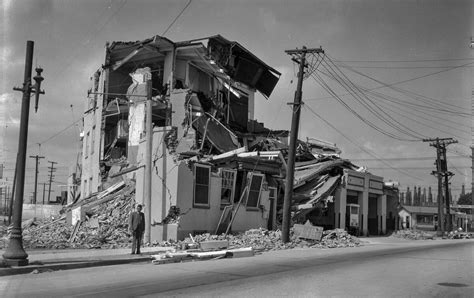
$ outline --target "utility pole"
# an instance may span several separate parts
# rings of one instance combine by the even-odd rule
[[[152,181],[152,158],[153,136],[152,113],[152,82],[151,76],[147,78],[146,87],[147,92],[146,111],[146,143],[145,162],[144,199],[146,211],[146,215],[145,240],[146,242],[151,243],[151,203],[152,189],[151,185]]]
[[[45,191],[47,182],[46,184],[44,181],[43,186],[43,198],[42,202],[43,200],[43,206],[45,203]]]
[[[41,74],[44,69],[36,68],[37,75],[33,79],[37,82],[33,85],[31,80],[34,45],[34,41],[27,41],[24,76],[24,82],[22,88],[15,87],[14,90],[22,92],[21,116],[20,123],[19,144],[15,171],[17,172],[15,182],[16,188],[14,205],[12,219],[12,228],[7,249],[3,255],[4,261],[7,265],[22,266],[28,265],[28,255],[23,248],[21,223],[22,219],[22,215],[25,180],[25,172],[29,115],[31,93],[35,92],[35,111],[37,111],[39,98],[39,95],[45,93],[41,89],[41,82],[44,80]]]
[[[45,158],[42,156],[36,155],[34,156],[28,156],[31,158],[35,158],[36,165],[35,168],[35,180],[34,193],[33,204],[36,204],[37,202],[37,182],[38,176],[39,170],[38,172],[39,159]]]
[[[306,54],[311,53],[325,53],[321,48],[309,49],[308,50],[304,45],[302,49],[286,50],[285,53],[293,56],[292,60],[299,64],[299,68],[297,88],[295,92],[294,102],[289,104],[293,106],[290,140],[287,167],[286,179],[283,210],[282,233],[282,241],[286,243],[290,240],[289,236],[290,228],[291,211],[290,210],[293,194],[294,172],[297,138],[298,134],[302,101],[302,90],[304,75],[306,64]]]
[[[471,147],[470,145],[471,151],[471,169],[472,173],[471,178],[471,201],[474,202],[474,74],[472,68],[471,69],[471,82],[472,86],[471,93]],[[473,51],[474,47],[474,39],[472,35],[471,37],[469,45],[469,46],[471,50],[471,56],[474,57]]]
[[[446,231],[452,231],[452,218],[450,212],[451,203],[451,199],[449,187],[449,178],[455,175],[451,172],[447,170],[447,161],[446,146],[449,144],[458,142],[455,140],[450,141],[452,142],[447,143],[444,146],[443,154],[442,158],[443,168],[442,166],[444,176],[445,182],[444,181],[445,189],[444,187],[445,193],[446,217]]]
[[[438,237],[444,235],[444,231],[450,229],[451,225],[450,220],[450,210],[449,187],[448,180],[453,174],[447,170],[446,149],[447,145],[458,142],[452,138],[431,138],[429,139],[423,139],[423,142],[430,142],[430,146],[435,147],[437,153],[436,166],[436,170],[431,173],[436,176],[438,180],[438,232],[437,230]],[[445,197],[443,201],[443,177],[445,177],[446,184],[445,187]],[[446,218],[445,220],[443,202],[445,202],[446,210]]]
[[[49,161],[47,162],[51,163],[51,167],[48,167],[48,168],[50,171],[49,187],[48,196],[48,203],[50,202],[51,186],[53,178],[53,174],[56,170],[53,165],[58,163],[53,161]]]

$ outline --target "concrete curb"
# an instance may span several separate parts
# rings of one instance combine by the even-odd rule
[[[48,272],[49,271],[61,270],[78,269],[83,268],[104,266],[115,265],[119,265],[151,261],[151,257],[149,254],[137,257],[119,258],[113,258],[100,260],[80,259],[67,260],[56,261],[54,264],[50,261],[43,261],[45,262],[38,261],[34,261],[31,263],[35,263],[39,262],[44,264],[38,265],[16,266],[5,268],[0,268],[0,276],[5,276],[23,274]]]

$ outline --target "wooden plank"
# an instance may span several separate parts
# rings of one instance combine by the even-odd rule
[[[83,221],[77,221],[77,223],[75,225],[73,232],[70,237],[68,241],[69,242],[73,242],[75,238],[80,226],[82,222]]]
[[[226,256],[226,257],[231,258],[249,257],[254,256],[254,251],[252,247],[248,247],[244,248],[241,248],[228,250]]]
[[[229,241],[227,240],[210,240],[208,241],[204,241],[200,242],[200,246],[202,250],[206,251],[211,250],[225,249],[229,247]]]
[[[298,238],[315,240],[320,241],[322,237],[323,231],[323,227],[315,226],[314,226],[308,221],[303,225],[299,224],[295,224],[293,227],[294,229],[294,233]]]

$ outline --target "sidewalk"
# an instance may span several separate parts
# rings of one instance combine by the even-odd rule
[[[82,268],[115,265],[151,261],[150,255],[157,254],[174,248],[172,247],[145,247],[141,249],[142,255],[130,255],[130,248],[112,249],[76,249],[54,250],[27,250],[29,265],[25,266],[12,266],[10,267],[0,264],[0,276],[33,273],[38,273],[47,271],[75,269]],[[5,251],[4,249],[0,251],[1,256]]]
[[[125,264],[151,261],[151,255],[165,252],[165,251],[174,249],[174,247],[145,247],[141,249],[142,255],[130,255],[130,248],[110,249],[74,249],[52,250],[27,250],[29,266],[19,266],[5,267],[0,264],[0,277],[4,276],[21,274],[36,273],[58,270],[63,270]],[[366,247],[376,247],[382,245],[388,245],[393,246],[410,244],[415,246],[424,245],[437,242],[446,242],[448,241],[439,239],[435,240],[411,240],[392,237],[380,236],[378,237],[361,237],[362,245]],[[331,249],[314,249],[322,253],[331,251]],[[1,256],[5,252],[3,248],[0,252]],[[284,250],[278,252],[285,254]],[[352,248],[346,248],[349,252]],[[287,252],[293,254],[296,249],[292,252]]]

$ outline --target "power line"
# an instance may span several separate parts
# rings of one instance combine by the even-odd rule
[[[339,65],[340,67],[345,68],[374,69],[386,69],[384,70],[393,69],[440,69],[442,68],[447,69],[461,67],[474,67],[472,66],[464,66],[460,65],[454,66],[358,66],[350,65],[352,66],[346,65]]]
[[[334,60],[335,62],[354,63],[401,63],[422,62],[434,62],[453,61],[474,60],[474,58],[454,58],[450,59],[428,59],[408,60]]]
[[[421,160],[433,160],[434,157],[430,156],[422,156],[418,157],[408,157],[390,158],[380,158],[384,160],[398,161]],[[357,161],[377,161],[381,159],[360,158],[358,159],[352,159],[350,160]],[[448,156],[451,158],[467,158],[469,157],[455,156]]]
[[[381,89],[386,87],[390,87],[408,82],[434,75],[444,72],[459,68],[460,67],[455,67],[448,69],[431,73],[420,76],[415,77],[405,80],[392,83],[382,83],[382,86],[380,86],[373,88],[367,89],[367,91],[371,91]],[[415,94],[420,97],[422,97],[436,101],[435,99],[412,92],[399,88],[395,91],[401,92],[405,92],[408,93]],[[333,98],[333,96],[328,96],[326,97],[315,98],[311,100],[317,100],[324,99]],[[350,93],[347,93],[343,94],[338,94],[338,96],[342,96],[347,95]],[[462,65],[461,66],[472,64],[474,63],[474,62],[472,62]],[[370,79],[374,79],[364,74],[363,75],[363,76],[367,76]],[[359,73],[361,73],[354,70],[353,69],[354,72]],[[463,110],[465,108],[459,107]],[[468,115],[465,113],[462,114],[466,114],[466,118]],[[455,112],[453,113],[457,113],[459,112]]]
[[[82,118],[80,118],[69,125],[60,131],[56,133],[50,137],[46,139],[39,143],[38,144],[42,145],[56,137],[64,132],[75,125],[77,123],[80,121],[82,121]],[[28,147],[30,147],[29,145]]]
[[[406,175],[418,180],[423,180],[418,177],[414,176],[407,172],[403,171],[400,170],[386,162],[368,149],[358,143],[347,136],[342,132],[321,116],[318,114],[307,105],[303,106],[308,109],[311,113],[324,122],[329,126],[332,128],[349,141],[368,154],[379,160],[379,161],[393,169],[404,175]]]
[[[82,49],[89,44],[91,40],[95,38],[100,31],[112,20],[112,18],[116,16],[125,5],[126,4],[128,0],[124,0],[115,12],[107,18],[107,20],[93,33],[92,37],[87,39],[85,43],[84,41],[81,46],[76,49],[76,53],[71,57],[68,57],[68,61],[71,61],[63,67],[55,74],[55,76],[59,76],[60,75],[72,65],[77,59],[76,59],[79,54],[82,53]]]
[[[379,127],[358,113],[340,98],[332,88],[315,72],[311,77],[318,83],[330,94],[350,112],[359,119],[366,124],[374,129],[387,136],[391,138],[396,139],[402,141],[418,141],[418,139],[409,139],[403,138],[385,130]]]
[[[428,170],[434,168],[432,167],[410,167],[398,166],[399,169],[412,170]],[[368,167],[371,169],[390,169],[386,167],[375,166],[377,167]],[[463,168],[468,169],[472,168],[470,167],[465,166],[467,167],[462,166],[464,167],[457,167],[462,169]],[[434,160],[435,160],[435,158],[431,158]]]
[[[161,36],[165,36],[165,35],[172,26],[177,20],[184,12],[190,4],[191,4],[192,0],[189,0],[187,4],[175,18],[166,29],[162,34]]]
[[[357,101],[377,118],[387,125],[391,127],[395,130],[412,137],[417,138],[424,138],[424,136],[411,129],[395,119],[383,109],[382,109],[363,92],[336,66],[332,62],[332,65],[326,62],[325,69],[328,70],[331,76],[330,77],[336,80],[339,84],[343,85],[346,89]],[[332,66],[334,66],[336,70],[338,70],[341,75],[336,72]],[[345,87],[345,86],[349,86],[349,89]],[[328,74],[321,72],[326,75]]]
[[[452,107],[460,108],[458,109],[464,110],[464,107],[462,107],[451,104],[444,103],[443,101],[438,100],[406,90],[402,89],[398,87],[393,87],[393,85],[397,85],[414,80],[415,78],[410,79],[398,82],[394,84],[389,84],[385,83],[366,74],[347,67],[347,68],[353,72],[380,84],[385,87],[389,87],[394,90],[401,93],[408,94],[412,94],[418,97],[420,97],[430,101],[431,102],[435,102],[446,106],[445,110]],[[417,79],[423,78],[425,77],[434,75],[443,72],[455,69],[465,65],[473,64],[473,62],[459,66],[453,67],[449,69],[436,72],[424,75],[416,78]],[[451,113],[456,114],[463,114],[470,117],[470,114],[456,111],[451,111]],[[329,60],[331,60],[330,56],[327,55]],[[417,99],[420,100],[422,99]]]

